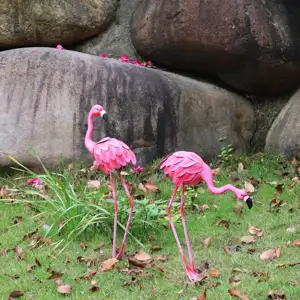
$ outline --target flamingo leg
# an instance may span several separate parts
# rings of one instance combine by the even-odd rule
[[[110,183],[111,185],[114,202],[115,209],[114,220],[114,225],[113,238],[113,242],[112,257],[115,258],[116,256],[116,242],[117,226],[117,222],[118,208],[118,204],[115,189],[113,178],[113,176],[111,172],[110,175]]]
[[[194,268],[191,268],[188,264],[178,237],[174,224],[172,220],[171,213],[171,208],[176,194],[179,187],[177,186],[175,186],[174,190],[171,197],[168,207],[167,213],[170,223],[176,241],[180,252],[185,269],[187,275],[190,281],[195,282],[201,276],[196,272],[195,272]]]
[[[130,203],[130,208],[128,220],[125,229],[125,231],[121,246],[117,257],[118,259],[122,258],[122,256],[124,249],[128,232],[131,220],[133,214],[134,206],[134,202],[130,194],[127,186],[125,181],[120,172],[119,173],[120,179]]]
[[[182,221],[182,224],[186,241],[186,243],[188,251],[189,259],[192,270],[194,270],[194,263],[193,261],[191,248],[187,231],[184,214],[184,194],[185,190],[184,185],[182,185],[181,192],[181,200],[180,209]]]

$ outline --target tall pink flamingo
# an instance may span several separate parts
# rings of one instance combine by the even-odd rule
[[[214,194],[221,194],[229,190],[233,192],[239,200],[245,201],[250,210],[253,204],[253,200],[250,198],[245,190],[239,189],[230,184],[220,187],[215,187],[213,181],[213,176],[212,171],[208,165],[196,154],[192,152],[182,151],[178,151],[168,156],[159,164],[161,169],[163,169],[164,173],[171,178],[174,185],[175,185],[168,207],[167,213],[173,233],[179,249],[187,276],[191,282],[196,282],[200,275],[195,270],[193,258],[184,217],[184,191],[185,185],[193,186],[197,184],[201,181],[204,181],[207,185],[209,190]],[[181,202],[180,209],[183,229],[186,241],[189,259],[189,263],[188,263],[178,237],[171,215],[171,207],[178,189],[181,185]]]
[[[128,231],[134,208],[134,203],[124,180],[120,172],[123,167],[129,164],[136,165],[136,158],[134,154],[125,143],[114,138],[107,137],[102,139],[97,143],[92,140],[92,134],[94,126],[93,123],[93,118],[96,116],[100,116],[107,122],[108,116],[103,107],[97,104],[92,107],[88,116],[88,127],[85,138],[85,146],[94,157],[95,159],[93,167],[96,171],[99,167],[107,174],[109,174],[114,201],[115,210],[114,221],[113,244],[112,257],[121,259],[125,245]],[[120,177],[120,179],[130,203],[130,208],[128,220],[126,226],[124,235],[121,246],[116,257],[116,241],[117,225],[118,205],[114,183],[113,177],[112,173],[116,170]]]

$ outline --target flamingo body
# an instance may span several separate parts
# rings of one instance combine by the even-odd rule
[[[100,167],[106,174],[113,172],[122,168],[129,164],[136,165],[136,159],[135,155],[124,142],[118,140],[114,138],[106,137],[101,140],[97,143],[95,145],[93,149],[93,155],[95,159],[96,163],[96,167]]]
[[[167,176],[171,178],[174,185],[179,186],[183,184],[192,186],[198,184],[202,179],[200,174],[203,168],[204,162],[199,156],[192,152],[182,151],[178,151],[168,156],[162,163],[160,167],[164,172]]]

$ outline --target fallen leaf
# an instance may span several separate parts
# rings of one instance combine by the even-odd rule
[[[290,245],[293,246],[300,247],[300,240],[296,240]]]
[[[120,172],[122,176],[128,176],[129,174],[129,173],[125,171],[122,171]]]
[[[34,265],[31,265],[27,266],[27,271],[30,272],[37,266]]]
[[[239,277],[237,276],[233,276],[229,279],[229,283],[231,283],[234,287],[235,285],[235,287],[239,285],[241,281]]]
[[[157,245],[155,246],[154,246],[150,249],[151,253],[161,250],[162,248],[162,247]]]
[[[206,204],[201,205],[201,206],[197,204],[193,204],[193,206],[197,209],[198,213],[202,213],[208,209],[210,207]]]
[[[248,236],[244,236],[240,238],[241,242],[248,244],[251,243],[256,242],[256,241],[255,237],[251,235],[246,235]]]
[[[283,191],[282,190],[283,184],[279,184],[274,188],[276,188],[276,192],[274,193],[279,194]]]
[[[203,244],[204,248],[208,248],[209,244],[210,244],[211,238],[209,237],[203,240]]]
[[[237,215],[242,216],[244,213],[244,205],[243,205],[239,203],[238,202],[236,206],[233,210]]]
[[[57,287],[57,292],[61,293],[62,294],[71,294],[72,292],[72,286],[67,284],[68,285],[61,285]]]
[[[153,258],[157,261],[161,261],[164,262],[168,260],[168,257],[164,254],[158,254]]]
[[[245,180],[244,184],[244,188],[247,193],[253,193],[255,190],[254,186],[249,182],[246,182]]]
[[[14,225],[20,224],[22,220],[22,216],[18,216],[14,217],[14,218],[12,222]]]
[[[20,276],[16,274],[11,274],[13,275],[9,274],[3,274],[6,276],[13,279],[17,279],[21,277]]]
[[[257,252],[258,249],[256,248],[249,248],[248,247],[247,252],[251,254]]]
[[[229,227],[230,221],[226,220],[220,220],[216,222],[216,225],[219,226],[223,226],[227,229],[225,230],[229,230]]]
[[[100,181],[96,180],[90,180],[92,181],[88,181],[87,187],[89,188],[87,189],[99,189],[100,187]]]
[[[82,278],[86,279],[90,279],[92,277],[97,274],[98,270],[95,269],[93,270],[87,274],[82,277]]]
[[[129,274],[128,275],[136,274],[134,275],[136,275],[143,272],[141,269],[137,268],[132,269],[126,268],[119,271]]]
[[[260,255],[260,259],[264,261],[272,260],[280,257],[282,250],[283,246],[278,247],[280,248],[273,248],[265,251]]]
[[[20,291],[16,290],[12,292],[9,294],[9,299],[13,299],[18,298],[22,296],[24,296],[24,294]]]
[[[227,291],[229,292],[228,293],[232,296],[234,296],[242,300],[249,300],[249,297],[243,294],[239,291],[235,289],[231,289]]]
[[[210,277],[218,277],[221,273],[221,271],[216,269],[212,269],[209,274]]]
[[[24,249],[18,246],[17,245],[14,249],[15,257],[18,259],[22,259],[20,260],[24,259],[25,255]]]
[[[250,234],[254,235],[258,235],[256,236],[261,237],[263,235],[264,231],[264,230],[257,228],[249,224],[248,225],[248,229]]]
[[[139,189],[145,192],[147,192],[147,190],[141,182],[138,186]]]
[[[296,263],[284,264],[280,264],[275,267],[279,268],[294,267],[294,266],[299,265],[300,265],[300,262],[294,262]]]
[[[268,299],[276,299],[274,300],[283,299],[287,299],[284,293],[282,292],[275,291],[269,290],[268,295]]]
[[[114,269],[115,265],[118,261],[116,258],[112,258],[108,259],[104,261],[103,262],[101,266],[101,270],[104,271],[108,271]]]
[[[164,270],[160,267],[154,264],[151,264],[151,266],[152,268],[157,270],[163,273],[164,273]]]
[[[40,267],[41,267],[41,265],[40,261],[36,258],[35,259],[35,264]]]
[[[149,181],[145,183],[144,182],[144,187],[147,191],[152,192],[156,192],[156,193],[160,192],[160,189],[150,181]]]
[[[134,199],[141,200],[145,198],[145,195],[141,194],[136,194],[135,196],[134,194]]]
[[[81,249],[86,250],[87,248],[87,247],[84,242],[81,241],[80,243],[80,247]]]
[[[63,276],[63,273],[59,273],[59,272],[52,271],[52,275],[51,275],[46,279],[48,280],[57,279]]]
[[[204,291],[201,295],[197,297],[197,300],[206,300],[206,289],[204,289]]]
[[[286,231],[290,233],[294,233],[298,230],[294,227],[289,227],[289,229],[288,227]]]
[[[55,279],[55,283],[58,287],[59,286],[63,285],[63,283],[61,279],[57,279],[56,281]]]
[[[282,172],[279,170],[274,170],[273,172],[275,175],[282,176]]]
[[[212,174],[215,176],[219,176],[220,174],[220,168],[217,168],[212,170]]]
[[[100,291],[100,288],[96,285],[90,285],[88,289],[88,290],[93,292]]]
[[[146,261],[151,259],[151,256],[142,250],[138,250],[135,255],[134,257],[138,260],[142,261]]]
[[[232,255],[232,253],[229,249],[228,246],[224,246],[223,250],[224,248],[224,250],[228,255]]]
[[[243,163],[240,162],[238,165],[237,173],[238,171],[238,173],[242,173],[244,169],[244,167]]]
[[[70,259],[68,258],[66,258],[65,261],[65,263],[70,263]]]

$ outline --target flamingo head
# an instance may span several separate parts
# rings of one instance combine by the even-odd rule
[[[249,209],[251,209],[253,205],[253,199],[249,196],[245,190],[239,190],[236,194],[236,195],[239,200],[243,200],[247,205]]]
[[[102,117],[106,122],[108,119],[108,115],[107,113],[101,105],[95,104],[97,105],[94,105],[91,109],[90,114],[92,114],[92,116],[98,116]]]

